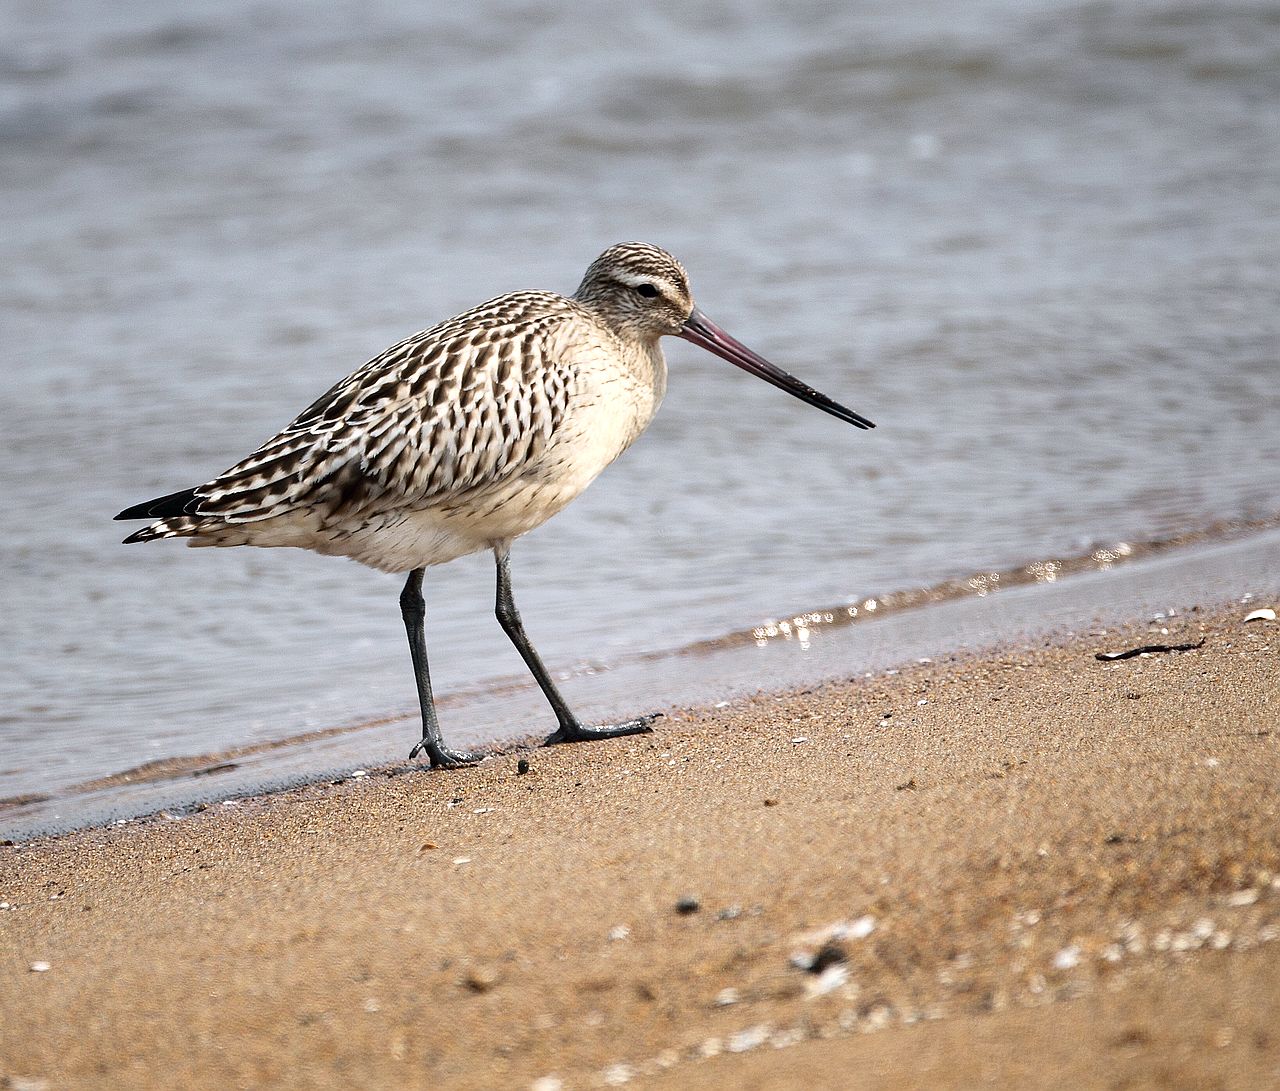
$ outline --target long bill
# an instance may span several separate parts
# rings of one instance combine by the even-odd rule
[[[873,422],[840,404],[758,355],[716,325],[695,307],[678,336],[713,353],[782,390],[819,409],[859,428],[868,429],[876,427]]]

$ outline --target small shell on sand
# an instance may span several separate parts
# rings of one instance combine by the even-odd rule
[[[731,1053],[738,1053],[747,1052],[768,1042],[772,1029],[766,1025],[759,1025],[738,1032],[730,1037],[726,1044],[726,1050]]]
[[[1053,967],[1058,970],[1071,970],[1080,964],[1082,951],[1079,946],[1071,945],[1057,952],[1053,959]]]
[[[835,962],[828,965],[818,974],[809,981],[806,987],[806,994],[810,999],[828,994],[848,982],[849,978],[849,969],[846,962]]]

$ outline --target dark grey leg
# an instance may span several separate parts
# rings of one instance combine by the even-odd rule
[[[400,597],[400,604],[409,642],[420,704],[423,729],[423,737],[409,754],[411,760],[423,752],[427,753],[432,768],[461,766],[479,761],[484,755],[453,751],[444,746],[435,710],[426,655],[424,627],[425,617],[425,604],[422,594],[423,568],[410,572]]]
[[[526,634],[512,595],[509,565],[509,552],[499,548],[494,550],[497,563],[497,583],[496,614],[497,620],[524,660],[552,707],[559,722],[559,728],[546,739],[546,744],[603,739],[652,731],[650,725],[657,715],[649,715],[619,724],[585,727],[572,712],[554,683]]]

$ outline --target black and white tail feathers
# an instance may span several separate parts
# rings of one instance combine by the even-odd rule
[[[156,519],[160,521],[135,532],[124,539],[124,544],[130,544],[162,538],[182,536],[190,531],[199,520],[195,518],[197,503],[195,488],[188,488],[128,508],[116,515],[115,520]]]

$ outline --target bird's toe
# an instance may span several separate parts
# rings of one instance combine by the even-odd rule
[[[660,717],[662,713],[653,713],[620,723],[589,727],[579,724],[563,725],[545,739],[544,745],[553,745],[561,743],[590,741],[651,732],[653,722]]]
[[[436,741],[424,739],[415,745],[408,756],[411,761],[424,753],[428,756],[431,768],[457,768],[475,764],[483,760],[486,755],[480,752],[455,751]]]

